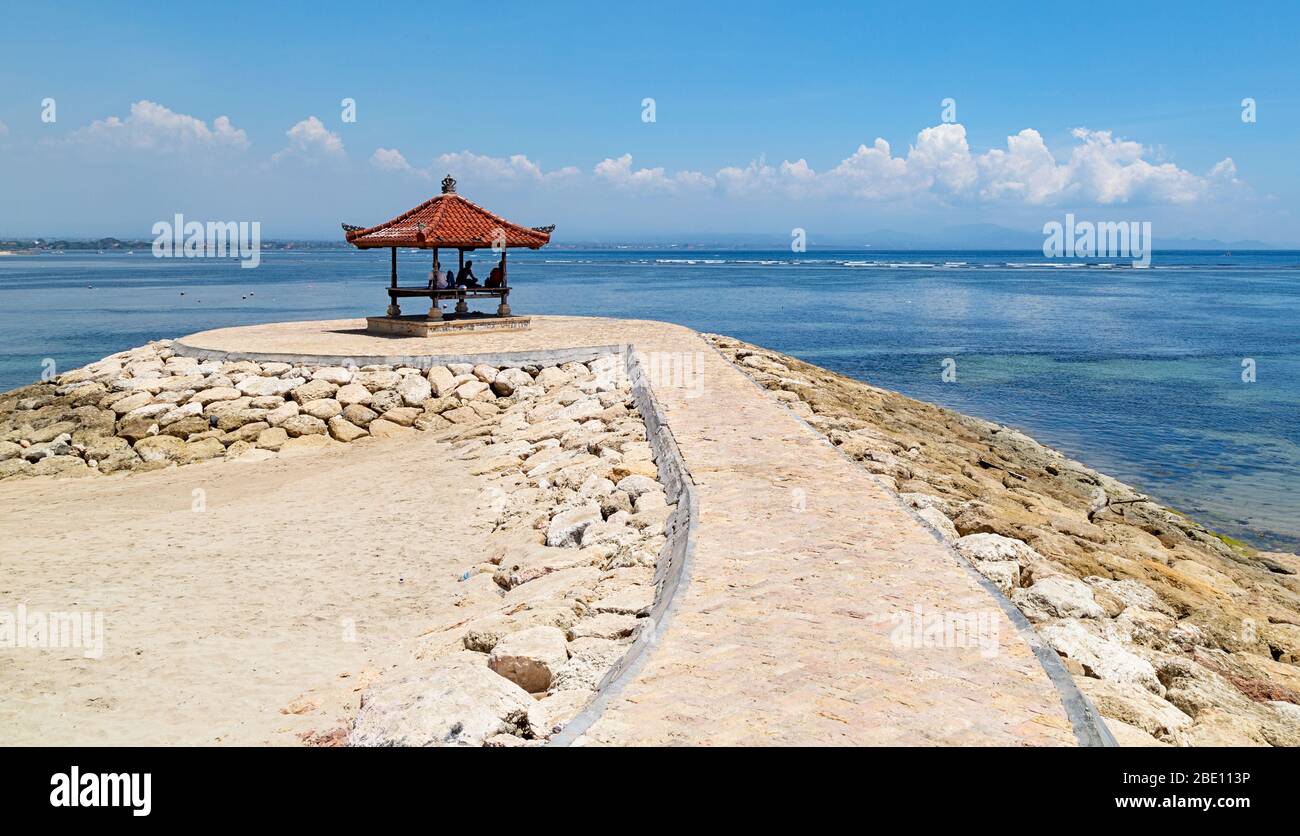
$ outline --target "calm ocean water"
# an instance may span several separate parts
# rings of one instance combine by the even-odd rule
[[[851,252],[557,251],[511,254],[512,307],[519,312],[654,318],[739,337],[905,394],[1014,426],[1224,532],[1259,545],[1293,550],[1300,547],[1300,253],[1160,253],[1149,268],[1045,262],[1041,255],[1021,252]],[[266,253],[258,270],[215,259],[157,259],[144,255],[0,256],[0,391],[39,379],[45,357],[65,370],[148,340],[217,327],[281,320],[342,318],[377,313],[386,305],[387,254],[342,252]],[[427,253],[401,253],[398,268],[414,282],[428,271]],[[941,381],[943,358],[956,359],[957,382]],[[1257,382],[1242,382],[1242,362],[1248,357],[1256,363]]]

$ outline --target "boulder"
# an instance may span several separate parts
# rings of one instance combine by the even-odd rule
[[[603,521],[599,505],[593,501],[588,501],[582,505],[559,512],[552,517],[547,529],[546,545],[553,547],[576,547],[581,541],[583,532],[588,526]]]
[[[381,681],[365,692],[347,743],[353,746],[481,746],[485,740],[499,734],[524,734],[527,730],[527,714],[534,701],[524,689],[487,668],[482,654],[463,651],[438,659],[427,671],[392,682]]]
[[[434,366],[428,371],[427,379],[431,386],[431,390],[434,397],[441,398],[448,396],[455,390],[456,386],[454,376],[445,366]]]
[[[1118,640],[1091,630],[1078,620],[1068,619],[1039,626],[1038,630],[1043,639],[1061,655],[1080,664],[1087,676],[1109,681],[1137,685],[1159,696],[1164,696],[1165,690],[1151,664],[1129,650]]]
[[[1095,602],[1091,588],[1080,580],[1060,575],[1053,575],[1036,580],[1030,587],[1016,590],[1011,599],[1031,621],[1040,622],[1053,618],[1100,618],[1104,616],[1102,608]]]
[[[568,629],[568,637],[570,641],[586,638],[611,640],[624,638],[633,635],[640,621],[634,616],[614,613],[600,613],[591,617],[581,619]]]
[[[426,400],[432,396],[432,388],[428,380],[417,374],[411,374],[404,377],[394,390],[401,396],[403,403],[410,407],[419,407]]]
[[[249,396],[265,396],[276,395],[283,396],[303,385],[307,381],[299,377],[288,378],[266,377],[254,374],[241,380],[234,386],[241,394]]]
[[[365,405],[370,403],[371,399],[371,393],[367,388],[359,384],[354,383],[350,383],[340,387],[335,394],[335,399],[345,407],[355,404]]]
[[[648,476],[638,475],[632,475],[623,478],[617,482],[617,488],[627,494],[634,504],[641,495],[649,491],[658,491],[662,492],[663,488],[658,482]]]
[[[924,507],[916,510],[917,516],[937,530],[944,541],[952,543],[960,539],[960,535],[948,516],[935,507]]]
[[[297,415],[284,422],[281,427],[289,437],[297,437],[305,435],[325,434],[327,430],[326,424],[322,419],[308,415]]]
[[[370,434],[376,438],[386,438],[403,437],[411,434],[415,432],[412,428],[406,427],[383,418],[379,418],[370,422],[367,428]]]
[[[421,410],[416,407],[411,407],[399,407],[388,410],[381,416],[385,420],[406,427],[412,426],[417,418],[421,415]]]
[[[991,533],[976,533],[961,537],[954,542],[954,548],[964,557],[975,562],[988,560],[999,561],[1014,560],[1023,568],[1043,560],[1042,556],[1030,546],[1019,540]]]
[[[465,400],[471,400],[491,390],[488,384],[476,379],[462,384],[455,389],[456,396]]]
[[[1007,597],[1011,597],[1020,584],[1020,567],[1017,562],[1009,560],[988,560],[977,562],[972,565],[981,574],[995,584],[1001,593]]]
[[[394,371],[388,370],[369,370],[356,373],[352,381],[363,386],[372,393],[392,389],[402,381],[402,375]]]
[[[352,423],[341,415],[336,415],[328,420],[328,428],[330,436],[341,442],[350,442],[368,435],[368,431]]]
[[[299,386],[290,393],[292,397],[300,406],[312,401],[333,397],[339,386],[326,380],[320,379],[314,379]]]
[[[549,686],[555,673],[568,661],[565,634],[554,626],[537,626],[506,635],[496,643],[488,659],[488,666],[498,674],[508,679],[530,693],[545,691]]]
[[[338,366],[329,366],[316,369],[311,376],[311,380],[323,380],[327,382],[341,387],[348,384],[352,381],[353,376],[351,372],[345,368]]]
[[[386,389],[375,392],[372,396],[370,408],[381,415],[390,409],[403,406],[404,402],[401,396],[394,390],[390,389]]]
[[[146,392],[135,392],[123,398],[115,400],[111,405],[112,410],[119,416],[124,416],[139,408],[149,405],[152,401],[152,395]]]
[[[164,428],[187,417],[201,416],[203,411],[203,404],[192,400],[181,406],[169,410],[161,415],[158,420],[159,426]]]
[[[274,450],[279,450],[289,438],[287,431],[282,427],[271,427],[260,432],[256,440],[256,446],[263,449]]]
[[[143,438],[135,443],[134,450],[143,462],[166,462],[179,461],[184,454],[185,442],[178,437],[167,435],[162,435]]]
[[[336,400],[332,398],[322,398],[305,402],[301,406],[302,413],[326,421],[340,414],[343,409],[342,405]]]
[[[214,438],[203,439],[203,440],[188,442],[179,454],[178,462],[184,464],[224,456],[226,451],[225,446],[218,440]]]
[[[569,643],[570,661],[555,675],[551,687],[552,698],[567,691],[590,693],[594,691],[606,674],[628,649],[626,642],[597,638],[580,638]]]
[[[280,427],[288,420],[300,414],[300,407],[296,401],[286,401],[280,406],[270,411],[264,416],[264,420],[272,427]]]
[[[365,427],[378,417],[377,413],[363,405],[354,403],[344,408],[342,412],[342,417],[349,422],[360,427]]]

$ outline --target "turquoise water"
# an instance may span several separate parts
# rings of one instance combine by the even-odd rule
[[[1224,531],[1261,546],[1300,549],[1300,253],[1158,253],[1151,269],[1046,262],[1039,254],[1007,252],[689,252],[614,250],[579,252],[555,250],[511,255],[512,307],[518,312],[657,318],[736,336],[908,395],[1013,426]],[[266,252],[257,270],[214,259],[153,259],[149,254],[0,257],[0,391],[39,379],[45,357],[64,370],[151,339],[222,326],[282,320],[352,317],[379,312],[386,303],[387,253],[341,252]],[[401,253],[399,269],[414,282],[428,271],[427,253]],[[1257,382],[1241,382],[1243,358],[1256,360]],[[956,360],[957,382],[941,380],[943,358]]]

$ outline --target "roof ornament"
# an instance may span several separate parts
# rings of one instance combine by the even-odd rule
[[[456,180],[448,173],[441,182],[443,194],[456,193]]]
[[[364,227],[343,223],[341,225],[345,233],[359,232],[366,228]]]
[[[549,234],[556,228],[554,224],[549,225],[530,227],[535,231]]]

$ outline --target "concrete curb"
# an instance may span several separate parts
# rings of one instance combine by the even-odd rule
[[[570,746],[602,716],[610,701],[617,697],[636,676],[648,659],[647,649],[655,645],[669,627],[677,594],[689,584],[691,556],[694,552],[699,515],[698,500],[692,479],[665,418],[646,378],[646,372],[633,345],[619,348],[625,355],[625,366],[638,411],[646,425],[648,441],[654,453],[660,482],[665,485],[667,498],[677,505],[666,526],[667,541],[656,563],[655,576],[656,594],[650,615],[631,646],[597,686],[597,696],[572,720],[546,744],[552,747]]]
[[[601,356],[621,353],[624,346],[612,345],[527,351],[465,354],[417,355],[324,355],[285,353],[224,351],[191,346],[178,339],[173,342],[171,347],[176,354],[201,360],[275,362],[309,365],[399,365],[422,369],[453,363],[485,364],[506,367],[519,367],[533,365],[558,365],[570,362],[589,362]]]
[[[991,581],[976,570],[973,565],[945,540],[937,529],[917,514],[894,489],[882,482],[878,475],[861,468],[878,484],[916,521],[921,524],[964,570],[969,573],[1000,607],[1029,646],[1060,697],[1064,711],[1077,741],[1081,747],[1114,747],[1118,744],[1091,702],[1079,689],[1072,676],[1064,667],[1055,651],[1046,644],[1023,614]],[[862,467],[802,417],[790,410],[792,416],[815,434],[819,439],[857,467]],[[741,372],[752,385],[770,398],[771,394],[724,354],[707,338],[705,342],[725,361]]]

